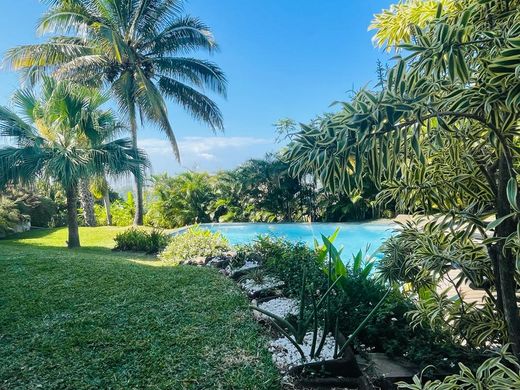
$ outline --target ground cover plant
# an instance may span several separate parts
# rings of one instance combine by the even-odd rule
[[[279,389],[278,375],[265,348],[265,342],[252,318],[245,298],[235,285],[212,268],[172,267],[149,256],[112,252],[115,234],[124,229],[113,227],[79,228],[84,237],[82,249],[63,251],[63,244],[67,236],[66,229],[39,230],[17,235],[0,243],[0,271],[2,278],[0,285],[0,388],[13,389],[42,388],[68,388],[81,389],[102,388],[125,389],[131,388],[186,389],[216,388],[225,389]]]

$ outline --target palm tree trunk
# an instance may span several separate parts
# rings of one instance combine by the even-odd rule
[[[79,194],[81,206],[83,210],[83,214],[84,220],[86,226],[92,227],[96,226],[96,222],[94,210],[94,199],[91,192],[89,188],[89,183],[87,179],[81,179],[79,182]]]
[[[140,177],[135,176],[136,197],[135,200],[135,209],[134,224],[139,226],[143,225],[144,208],[143,189],[143,185],[142,181]],[[137,149],[137,122],[136,117],[135,104],[129,102],[129,113],[130,125],[132,140],[132,145],[135,151]]]
[[[77,213],[77,190],[76,185],[72,184],[66,189],[67,207],[68,234],[68,240],[67,242],[68,248],[75,248],[80,247],[79,233]]]
[[[104,189],[103,194],[103,200],[105,208],[107,225],[110,226],[112,225],[112,221],[111,210],[110,211],[111,206],[109,192],[108,186]]]

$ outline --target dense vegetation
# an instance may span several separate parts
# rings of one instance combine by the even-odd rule
[[[520,357],[520,317],[516,294],[519,290],[520,274],[517,261],[520,243],[517,192],[520,90],[519,67],[520,3],[516,1],[486,1],[467,0],[458,2],[444,1],[433,12],[426,11],[431,2],[410,1],[402,4],[376,18],[373,27],[377,29],[377,39],[399,49],[396,64],[380,79],[380,90],[360,90],[350,102],[342,103],[338,113],[321,121],[319,130],[305,126],[294,136],[284,158],[291,164],[290,172],[298,176],[310,174],[318,176],[324,185],[336,192],[356,193],[368,180],[377,186],[379,202],[395,201],[397,209],[438,215],[427,227],[408,226],[402,235],[389,243],[383,263],[383,274],[389,282],[410,282],[417,300],[416,322],[424,326],[443,328],[460,341],[485,348],[492,343],[510,343],[513,352]],[[469,284],[488,292],[483,306],[468,304],[460,294],[460,284]],[[456,293],[453,298],[434,289],[441,280],[451,280]],[[495,222],[487,223],[488,216],[495,216]],[[482,241],[474,241],[474,234],[478,234]]]

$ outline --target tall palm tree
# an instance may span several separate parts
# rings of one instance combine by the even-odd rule
[[[179,161],[179,152],[172,126],[169,120],[164,97],[168,98],[179,104],[195,118],[206,123],[214,130],[223,129],[222,115],[216,104],[202,92],[208,90],[226,96],[226,79],[221,69],[212,62],[185,56],[190,52],[204,50],[212,53],[217,47],[209,28],[197,18],[182,15],[182,0],[47,0],[52,6],[39,22],[38,32],[55,34],[47,43],[22,46],[9,50],[5,59],[13,68],[22,70],[31,81],[35,82],[42,73],[53,72],[56,77],[93,84],[101,83],[109,87],[122,112],[127,116],[130,126],[134,148],[137,148],[137,119],[148,120],[162,129],[169,139],[176,157]],[[143,224],[143,206],[142,181],[136,177],[137,194],[135,224]]]
[[[44,78],[42,88],[41,97],[37,98],[30,90],[19,90],[14,94],[13,102],[19,114],[5,107],[0,107],[0,135],[11,138],[15,145],[0,148],[0,186],[10,183],[29,182],[42,178],[58,182],[65,190],[67,201],[68,231],[68,248],[80,247],[77,214],[78,188],[79,181],[98,174],[118,175],[131,173],[138,177],[142,176],[147,160],[143,152],[135,149],[129,139],[108,140],[120,130],[120,126],[114,121],[111,112],[91,108],[96,107],[100,95],[89,89],[73,86],[66,82],[58,82],[49,78]]]

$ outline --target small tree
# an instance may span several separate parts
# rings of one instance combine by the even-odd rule
[[[0,135],[10,138],[16,145],[0,147],[0,185],[30,182],[42,177],[60,183],[65,191],[67,200],[68,248],[80,247],[77,214],[78,186],[79,181],[101,173],[113,175],[130,174],[141,175],[147,160],[143,152],[134,149],[130,140],[124,139],[110,140],[112,135],[120,129],[110,112],[97,110],[99,94],[95,91],[46,78],[43,83],[41,97],[37,98],[30,90],[20,90],[15,93],[13,102],[20,112],[20,116],[6,107],[0,107]]]
[[[467,237],[477,230],[482,234],[492,272],[490,283],[498,296],[493,301],[496,315],[502,317],[507,325],[507,337],[516,355],[520,357],[520,319],[516,295],[519,277],[517,259],[520,254],[520,233],[517,182],[519,155],[518,143],[520,118],[520,1],[463,0],[444,10],[440,4],[435,13],[420,22],[405,8],[416,6],[418,2],[412,1],[386,12],[386,16],[377,18],[373,27],[379,29],[377,39],[381,42],[397,43],[402,53],[394,67],[390,69],[381,92],[359,91],[351,102],[343,103],[341,111],[322,126],[321,131],[303,128],[287,152],[292,174],[317,173],[325,185],[339,191],[349,191],[362,185],[366,178],[372,179],[381,190],[380,201],[394,199],[400,209],[448,215],[453,235],[462,234]],[[484,218],[493,213],[497,220],[489,225]],[[403,25],[402,15],[406,15],[410,24]],[[444,266],[457,263],[445,261]]]

